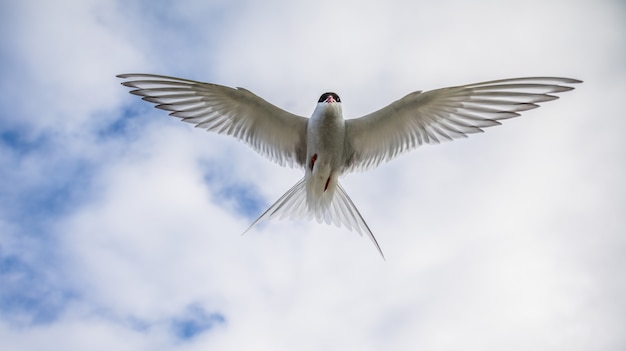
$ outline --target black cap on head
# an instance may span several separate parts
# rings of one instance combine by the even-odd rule
[[[328,98],[330,96],[337,102],[341,102],[340,98],[339,97],[336,93],[331,92],[327,92],[323,94],[322,94],[319,100],[318,99],[318,103],[325,102]]]

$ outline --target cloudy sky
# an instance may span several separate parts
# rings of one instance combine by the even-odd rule
[[[626,7],[620,0],[432,1],[258,1],[246,0],[148,1],[70,0],[54,2],[3,0],[0,11],[0,350],[531,350],[624,350],[626,346],[626,169],[623,101],[626,96]],[[370,241],[345,229],[301,221],[269,221],[242,237],[249,224],[303,175],[300,170],[279,167],[233,139],[192,128],[132,96],[114,75],[134,72],[163,74],[246,88],[284,109],[308,117],[321,93],[331,90],[341,94],[346,117],[359,117],[415,90],[424,90],[494,79],[541,75],[572,77],[586,81],[560,99],[468,139],[420,148],[372,171],[345,176],[341,181],[372,229],[388,259],[383,261]]]

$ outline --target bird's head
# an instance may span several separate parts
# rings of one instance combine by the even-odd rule
[[[317,105],[314,112],[314,116],[334,116],[337,118],[343,118],[342,106],[341,101],[339,97],[336,93],[330,92],[322,94],[318,101]]]
[[[339,97],[336,93],[331,92],[327,92],[323,94],[322,94],[318,102],[319,103],[341,103],[341,101]]]

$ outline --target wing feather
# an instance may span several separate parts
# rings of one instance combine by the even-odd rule
[[[416,91],[379,110],[360,118],[346,120],[345,171],[367,170],[423,144],[435,144],[442,141],[465,137],[469,134],[483,132],[483,128],[500,125],[502,120],[520,116],[522,112],[539,107],[539,103],[555,100],[559,97],[551,94],[566,92],[575,89],[568,85],[582,82],[576,79],[552,77],[527,77],[484,82],[434,90],[426,92]]]
[[[142,97],[146,102],[154,103],[156,108],[168,111],[170,115],[207,130],[222,134],[230,135],[248,144],[260,154],[269,158],[281,165],[304,167],[306,147],[306,128],[308,119],[285,111],[269,103],[246,89],[240,88],[236,89],[224,86],[165,76],[146,74],[120,74],[119,78],[128,79],[121,84],[134,89],[130,93]]]

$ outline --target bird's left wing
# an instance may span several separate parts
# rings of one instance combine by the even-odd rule
[[[245,142],[258,152],[281,165],[304,167],[306,154],[306,128],[308,119],[285,111],[269,103],[246,89],[240,88],[236,89],[219,85],[172,77],[148,74],[120,74],[119,78],[128,79],[121,84],[135,89],[131,93],[142,97],[143,100],[153,103],[160,109],[170,111],[170,115],[194,124],[198,127],[221,134],[231,135]]]
[[[554,100],[559,97],[551,94],[573,90],[568,84],[581,83],[576,79],[552,77],[529,77],[492,81],[434,90],[423,93],[419,91],[410,94],[371,114],[355,119],[346,120],[345,171],[363,170],[375,167],[381,163],[425,143],[438,143],[443,140],[465,137],[471,133],[482,132],[485,127],[500,125],[500,120],[520,116],[520,112],[539,107],[538,103]]]

